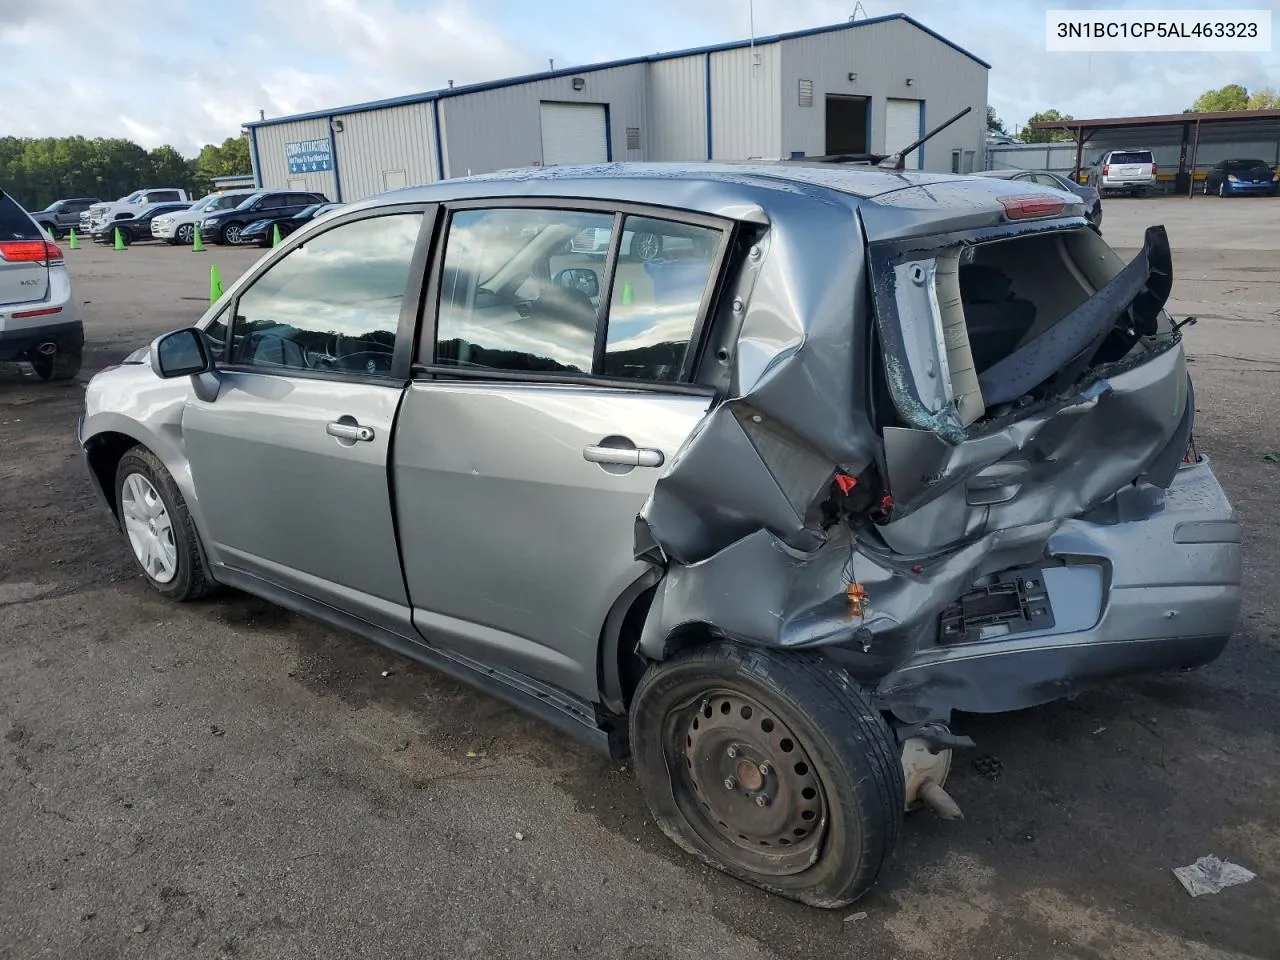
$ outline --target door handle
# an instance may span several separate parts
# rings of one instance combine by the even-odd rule
[[[374,439],[374,431],[372,427],[364,426],[354,422],[335,421],[327,423],[326,428],[327,434],[340,440],[369,442]]]
[[[650,448],[624,448],[595,445],[589,445],[583,449],[583,458],[592,463],[648,467],[660,467],[664,462],[664,456],[661,450]]]

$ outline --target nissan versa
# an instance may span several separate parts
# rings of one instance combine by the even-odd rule
[[[972,742],[950,729],[953,711],[1000,712],[1030,707],[1120,675],[1205,665],[1223,650],[1240,608],[1241,531],[1208,461],[1192,445],[1194,403],[1179,328],[1163,309],[1172,285],[1170,244],[1159,226],[1127,265],[1087,223],[1078,196],[998,179],[791,164],[570,166],[449,181],[353,204],[296,232],[238,280],[195,327],[169,333],[90,382],[80,434],[90,473],[152,587],[173,600],[190,600],[226,584],[358,633],[517,704],[621,757],[628,751],[656,823],[681,847],[731,875],[804,903],[833,908],[863,895],[886,866],[907,808],[959,812],[944,788],[953,749]],[[641,233],[660,238],[660,257],[619,255]],[[609,238],[605,257],[574,248],[586,230]]]

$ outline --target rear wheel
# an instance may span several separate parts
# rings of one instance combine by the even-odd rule
[[[82,363],[82,348],[76,347],[71,349],[57,351],[51,355],[39,353],[32,355],[30,362],[37,375],[44,381],[55,381],[72,379],[79,373]]]
[[[887,862],[895,844],[905,805],[903,772],[893,737],[879,712],[819,654],[743,648],[730,642],[699,647],[649,669],[635,692],[630,719],[632,751],[642,790],[658,825],[675,843],[717,869],[777,894],[814,906],[832,908],[848,904],[869,890]]]
[[[199,547],[196,530],[179,489],[158,457],[144,447],[136,446],[127,451],[119,462],[116,473],[116,500],[122,527],[137,563],[151,586],[164,596],[177,601],[193,600],[208,594],[215,585],[209,576]]]

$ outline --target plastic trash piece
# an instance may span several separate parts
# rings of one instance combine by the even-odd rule
[[[1207,894],[1215,894],[1227,887],[1242,884],[1254,879],[1256,874],[1241,866],[1210,855],[1198,858],[1193,864],[1173,869],[1173,873],[1192,897],[1196,897]]]
[[[1262,460],[1266,462],[1280,463],[1280,453],[1269,452],[1262,456]]]

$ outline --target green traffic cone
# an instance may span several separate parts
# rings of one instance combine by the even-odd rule
[[[114,250],[119,251],[126,249],[120,229],[118,227],[114,229]]]
[[[277,247],[281,244],[281,237],[278,224],[274,224],[273,227],[272,248]]]
[[[631,282],[624,282],[622,290],[622,305],[629,306],[634,304],[634,289]]]
[[[210,297],[209,301],[211,305],[217,302],[223,294],[223,288],[219,270],[216,264],[211,266],[210,275]]]
[[[71,228],[69,235],[69,248],[73,250],[78,250],[80,247],[77,235],[75,229]]]
[[[205,252],[205,248],[202,242],[200,227],[196,226],[194,230],[192,247],[191,248],[192,252]]]

